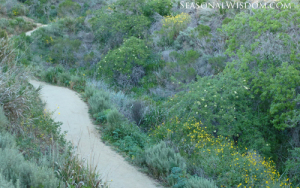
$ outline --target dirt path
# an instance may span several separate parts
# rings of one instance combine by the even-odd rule
[[[38,26],[34,29],[30,31],[26,32],[26,36],[29,36],[35,31],[41,27],[44,27],[48,25],[43,25],[39,23],[35,24]]]
[[[85,158],[94,167],[96,166],[103,179],[109,182],[111,188],[156,188],[156,182],[137,170],[137,169],[124,160],[124,158],[103,143],[100,139],[100,135],[96,130],[89,117],[87,104],[81,100],[77,93],[67,88],[52,85],[32,80],[29,82],[37,89],[41,84],[42,88],[40,95],[41,99],[46,102],[46,111],[55,111],[52,117],[55,120],[63,123],[61,127],[62,131],[67,131],[66,139],[72,142],[77,149],[78,156]]]

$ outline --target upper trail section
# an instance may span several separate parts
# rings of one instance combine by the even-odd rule
[[[56,86],[33,80],[29,81],[36,89],[41,85],[40,97],[46,104],[46,110],[51,112],[55,111],[52,117],[55,121],[62,122],[61,130],[62,132],[67,131],[66,139],[72,142],[76,149],[76,152],[80,157],[85,159],[92,168],[96,168],[101,175],[103,180],[109,182],[110,188],[155,188],[159,186],[157,182],[139,171],[134,167],[124,160],[124,158],[114,151],[108,146],[101,142],[100,136],[92,122],[88,113],[88,107],[86,103],[81,100],[77,93],[67,88]],[[41,27],[47,26],[39,24],[37,28],[25,34],[29,37],[33,32]]]

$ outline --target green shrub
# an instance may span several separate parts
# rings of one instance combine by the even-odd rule
[[[129,39],[125,40],[124,44],[119,48],[108,52],[108,54],[98,64],[98,71],[101,75],[105,76],[110,79],[111,82],[116,81],[124,76],[124,82],[128,81],[137,84],[141,76],[137,71],[136,75],[134,71],[140,67],[140,71],[143,72],[143,70],[146,65],[146,59],[150,56],[150,51],[143,40],[139,39],[135,37],[130,37]]]
[[[0,184],[2,188],[15,188],[15,187],[11,181],[6,181],[6,180],[2,175],[0,171]],[[20,187],[19,183],[17,183],[17,187]]]
[[[109,111],[107,115],[107,122],[110,130],[114,130],[119,127],[120,127],[123,122],[123,116],[118,112],[119,111],[115,109],[110,111]]]
[[[159,13],[162,16],[167,16],[171,14],[172,4],[171,0],[149,0],[143,7],[143,14],[148,17],[152,16],[155,12]]]
[[[107,121],[107,116],[111,110],[112,109],[109,109],[102,111],[93,115],[93,116],[96,120],[97,122],[102,123],[106,123]]]
[[[88,21],[90,22],[96,38],[95,39],[99,42],[105,46],[104,53],[108,52],[109,50],[114,49],[118,47],[123,43],[124,39],[132,36],[141,38],[145,38],[147,35],[147,30],[151,23],[148,18],[142,15],[128,15],[124,13],[118,12],[117,11],[111,12],[107,9],[103,9],[98,11],[93,14],[97,15]],[[113,25],[110,23],[114,23]]]
[[[111,105],[110,106],[109,99],[109,94],[101,90],[99,90],[93,94],[88,100],[89,105],[90,105],[92,115],[93,114],[98,113],[103,111],[104,110],[109,109]]]
[[[40,167],[33,163],[25,160],[22,154],[18,150],[15,146],[15,142],[13,136],[6,134],[0,134],[0,171],[2,175],[7,181],[11,181],[13,184],[17,184],[18,179],[20,182],[21,188],[34,187],[43,187],[47,188],[58,187],[60,181],[56,177],[53,170],[46,167]]]
[[[220,74],[213,77],[208,77],[198,78],[198,81],[189,85],[189,92],[181,92],[165,103],[165,108],[168,109],[171,118],[177,117],[182,120],[194,117],[198,121],[202,121],[210,133],[214,132],[218,135],[227,136],[236,140],[239,145],[243,148],[247,147],[261,152],[270,157],[272,149],[276,150],[275,147],[280,142],[275,137],[277,131],[272,126],[266,119],[266,114],[258,114],[253,111],[253,97],[251,94],[250,87],[245,80],[228,74]]]
[[[160,177],[167,176],[171,173],[171,169],[174,167],[180,167],[184,172],[186,168],[185,160],[181,157],[179,153],[175,153],[175,151],[171,148],[167,146],[165,142],[161,141],[160,143],[153,146],[145,150],[145,155],[146,163],[149,168],[153,174],[157,177]]]
[[[5,113],[2,106],[0,106],[0,130],[4,127],[9,123],[6,116],[5,117]]]
[[[53,83],[57,83],[59,79],[59,75],[64,72],[64,68],[60,65],[59,65],[55,67],[50,67],[44,72],[42,72],[42,79],[46,81],[47,82]]]
[[[186,186],[184,186],[185,184],[185,178],[184,178],[185,176],[182,171],[181,168],[177,167],[173,167],[171,170],[171,174],[167,177],[168,183],[170,185],[174,188],[182,188]]]
[[[254,10],[255,15],[244,12],[236,15],[234,19],[226,25],[222,25],[222,30],[228,39],[226,54],[232,58],[232,62],[228,63],[224,72],[244,79],[248,85],[253,99],[253,109],[257,109],[257,113],[264,117],[264,122],[268,122],[268,126],[277,129],[280,133],[275,133],[279,142],[287,143],[287,140],[281,136],[287,136],[287,133],[280,132],[283,130],[295,131],[299,123],[299,109],[298,102],[300,98],[298,87],[300,86],[299,76],[300,72],[299,59],[299,43],[295,41],[295,33],[291,31],[295,28],[294,24],[298,24],[298,16],[300,12],[299,5],[291,9],[281,8],[283,9],[258,9]],[[300,147],[299,136],[296,134],[292,134],[291,143],[296,147]],[[279,147],[286,149],[288,147]],[[264,39],[268,36],[268,40]],[[285,151],[284,154],[289,153]],[[275,148],[272,149],[276,152]]]
[[[2,38],[7,39],[8,37],[7,32],[4,30],[0,28],[0,40]]]
[[[166,68],[165,66],[164,72],[169,76],[167,77],[171,77],[173,76],[176,80],[176,82],[179,82],[188,83],[194,80],[195,80],[197,73],[193,66],[197,61],[200,56],[199,52],[192,50],[188,50],[190,51],[185,51],[181,53],[174,51],[170,53],[170,57],[174,59],[177,62],[170,62],[166,63]],[[171,81],[170,78],[169,81]]]
[[[57,84],[58,82],[59,86],[61,84],[65,86],[69,86],[71,81],[71,77],[70,73],[66,72],[62,72],[64,73],[60,73],[58,76]]]
[[[206,37],[211,37],[210,31],[211,33],[211,28],[209,26],[200,24],[201,25],[199,25],[194,29],[194,33],[195,32],[197,33],[197,37],[201,38]]]
[[[227,57],[225,56],[215,56],[217,57],[212,57],[208,59],[208,62],[211,66],[212,64],[212,68],[215,70],[215,74],[217,74],[223,71],[226,65],[226,63]]]
[[[192,177],[187,180],[186,180],[185,184],[185,188],[217,188],[216,183],[215,185],[214,181],[210,180],[200,177],[194,176],[196,177]]]
[[[4,150],[6,148],[14,148],[16,147],[16,143],[13,136],[8,133],[0,133],[0,149]]]
[[[228,24],[228,23],[232,21],[232,19],[227,17],[222,21],[222,25]]]
[[[72,75],[71,78],[70,84],[70,88],[80,92],[84,91],[84,89],[86,85],[86,78],[84,74],[82,75]]]
[[[94,87],[86,85],[85,88],[84,93],[82,95],[85,101],[86,101],[95,94],[96,90],[97,91]]]
[[[296,148],[292,149],[294,150],[290,150],[291,155],[290,156],[286,162],[286,168],[288,175],[289,178],[291,182],[295,185],[299,185],[300,183],[300,147]]]
[[[81,7],[77,2],[73,2],[72,0],[65,0],[64,2],[60,3],[57,11],[58,15],[58,16],[63,17],[69,16],[74,17],[78,15],[80,13]]]

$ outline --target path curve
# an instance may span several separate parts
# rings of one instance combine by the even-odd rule
[[[158,186],[156,182],[144,174],[138,171],[135,167],[131,165],[120,155],[102,142],[99,134],[89,117],[87,104],[80,99],[79,94],[67,88],[51,85],[46,83],[33,80],[29,82],[37,89],[41,84],[40,98],[46,102],[46,110],[51,112],[55,111],[52,117],[55,120],[63,123],[61,127],[62,131],[67,131],[66,139],[72,142],[77,149],[76,150],[77,154],[88,161],[93,167],[97,167],[98,172],[102,175],[103,180],[109,182],[111,188],[154,188]]]
[[[32,33],[42,27],[46,27],[48,25],[42,25],[44,24],[37,23],[36,25],[38,26],[34,29],[25,33],[27,37],[28,36],[31,36]]]

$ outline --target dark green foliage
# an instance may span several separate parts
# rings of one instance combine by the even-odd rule
[[[224,25],[227,24],[232,21],[232,19],[227,17],[223,20],[222,24]]]
[[[200,7],[201,5],[202,4],[203,4],[207,1],[205,0],[197,0],[195,1]]]
[[[124,13],[116,12],[103,9],[96,12],[95,13],[96,16],[92,18],[89,22],[91,23],[97,41],[106,46],[104,53],[111,49],[113,49],[121,45],[124,39],[133,36],[138,38],[142,38],[146,37],[148,28],[150,24],[150,22],[148,18],[142,15],[128,15]]]
[[[150,142],[150,138],[144,133],[142,133],[136,125],[128,123],[123,121],[124,122],[120,122],[118,127],[109,127],[105,128],[103,133],[106,133],[103,135],[103,139],[112,141],[115,146],[121,151],[126,153],[130,158],[130,160],[136,164],[141,165],[145,165],[145,161],[144,150],[146,145],[151,143]]]
[[[212,57],[208,59],[208,63],[212,65],[213,69],[215,70],[215,74],[217,74],[223,71],[226,65],[226,63],[227,57],[225,56],[215,56],[217,57]]]
[[[156,12],[162,16],[167,16],[171,14],[171,10],[173,5],[171,1],[172,0],[148,0],[146,4],[143,7],[143,14],[148,17],[152,16],[155,12]]]
[[[170,55],[174,60],[176,62],[170,62],[166,63],[166,66],[164,70],[166,75],[167,79],[174,82],[174,81],[179,82],[188,83],[194,80],[195,80],[197,73],[194,67],[194,65],[197,60],[200,56],[199,52],[192,50],[188,50],[190,51],[184,51],[183,53],[179,53],[175,51],[171,52]],[[173,81],[172,78],[176,78]]]
[[[255,96],[251,94],[250,87],[247,83],[246,80],[228,75],[220,75],[213,78],[206,77],[200,78],[196,83],[189,85],[190,90],[188,93],[184,92],[179,93],[178,97],[175,97],[167,103],[166,109],[169,109],[170,117],[175,117],[183,118],[186,120],[190,117],[195,117],[197,121],[202,121],[211,133],[215,131],[219,135],[228,136],[240,141],[238,143],[244,146],[255,149],[270,155],[271,148],[267,143],[277,144],[276,139],[276,130],[272,127],[267,119],[266,114],[258,114],[253,111],[255,108],[254,104],[251,99]]]
[[[24,2],[27,6],[29,10],[29,16],[34,18],[40,22],[45,24],[48,23],[53,20],[57,17],[58,5],[63,2],[64,2],[64,0],[50,1],[44,0],[40,0],[38,4],[35,0],[27,0]],[[71,13],[70,6],[65,9],[67,13],[69,10]],[[68,3],[64,3],[67,5],[68,5]],[[76,6],[73,7],[76,9]],[[62,12],[63,9],[61,9]],[[78,3],[73,3],[76,4]]]
[[[56,83],[58,80],[59,73],[60,74],[64,72],[64,68],[60,65],[59,66],[53,67],[51,67],[44,72],[42,76],[45,81],[52,83]]]
[[[165,177],[169,175],[170,174],[173,167],[180,167],[184,172],[186,168],[185,160],[181,157],[179,153],[175,153],[175,151],[171,148],[167,146],[165,142],[161,141],[160,143],[153,146],[145,150],[145,157],[146,163],[149,168],[156,177]]]
[[[295,128],[299,126],[298,113],[299,108],[297,104],[299,97],[299,71],[300,67],[298,62],[299,44],[294,40],[295,34],[289,30],[296,29],[294,24],[298,23],[297,16],[300,10],[299,8],[289,10],[283,9],[281,10],[257,9],[253,15],[242,13],[238,14],[234,19],[226,25],[223,25],[223,29],[230,38],[227,42],[228,48],[226,53],[234,58],[234,60],[227,69],[228,73],[236,76],[244,78],[251,88],[254,99],[255,108],[261,113],[265,113],[266,119],[268,119],[276,129],[283,130],[287,128]],[[300,142],[293,138],[295,146],[299,146]],[[258,40],[253,41],[249,37],[251,36]],[[267,41],[266,36],[270,37]]]
[[[79,40],[63,39],[59,38],[59,39],[53,41],[52,46],[51,44],[51,49],[48,56],[49,56],[49,62],[58,63],[58,64],[67,65],[74,65],[76,62],[76,57],[73,55],[79,50],[80,44],[81,46],[81,41]]]
[[[300,184],[300,149],[299,147],[297,148],[292,149],[294,150],[290,150],[290,156],[286,162],[286,169],[289,176],[293,184],[298,185]],[[300,129],[296,130],[299,131],[299,130]]]
[[[125,40],[123,45],[119,48],[114,50],[109,51],[107,55],[98,63],[98,72],[103,76],[107,77],[111,81],[118,81],[119,77],[124,75],[126,81],[133,82],[133,84],[137,84],[142,75],[144,67],[147,67],[146,61],[150,54],[150,50],[146,45],[144,41],[135,37],[132,37],[126,40]],[[140,68],[138,73],[133,72],[134,68]]]

